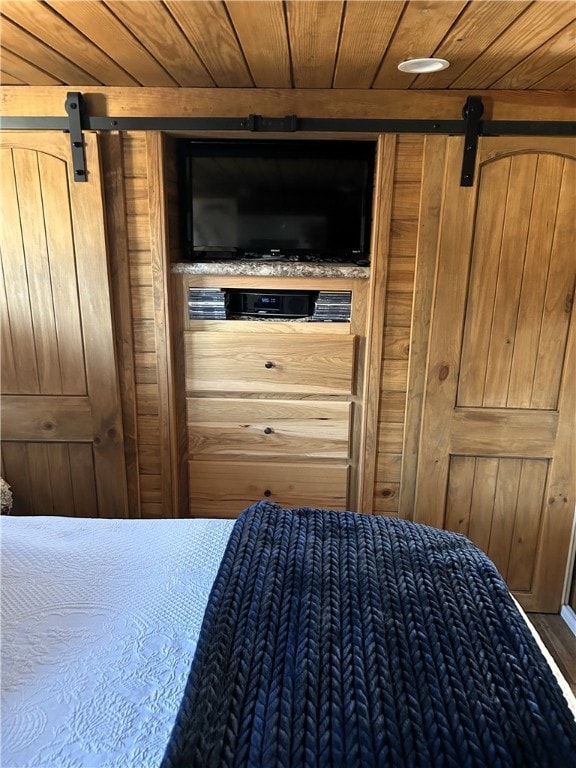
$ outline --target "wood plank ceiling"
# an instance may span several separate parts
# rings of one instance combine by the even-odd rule
[[[2,85],[262,88],[441,89],[575,90],[576,79],[576,2],[569,0],[284,0],[1,0],[0,7],[1,26],[0,73]],[[445,58],[452,64],[445,71],[417,76],[400,72],[396,65],[407,58],[431,56]]]

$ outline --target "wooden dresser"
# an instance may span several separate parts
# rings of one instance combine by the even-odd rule
[[[182,335],[175,347],[176,380],[181,382],[179,397],[185,398],[183,441],[187,455],[189,512],[190,516],[233,517],[256,500],[267,498],[285,506],[313,506],[343,509],[354,507],[357,495],[357,456],[361,421],[366,279],[292,278],[174,274],[175,332]],[[306,322],[274,320],[190,320],[188,310],[188,289],[214,286],[226,289],[242,288],[320,290],[351,292],[352,310],[350,322]]]

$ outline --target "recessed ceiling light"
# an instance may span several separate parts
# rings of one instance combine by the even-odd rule
[[[399,64],[398,67],[399,71],[414,73],[429,73],[443,70],[450,66],[450,63],[446,60],[438,58],[416,58],[404,61]]]

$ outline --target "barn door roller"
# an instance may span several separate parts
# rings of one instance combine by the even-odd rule
[[[484,111],[484,107],[481,97],[477,96],[468,96],[462,112],[465,125],[465,132],[464,149],[462,165],[460,186],[472,186],[473,184],[478,141],[481,130],[481,118]]]
[[[84,102],[81,93],[77,92],[68,92],[65,104],[65,108],[68,115],[68,131],[70,135],[71,145],[72,160],[74,175],[74,181],[87,181],[87,175],[83,134],[83,120],[85,108]]]

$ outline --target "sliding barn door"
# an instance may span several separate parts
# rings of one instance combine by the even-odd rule
[[[459,187],[462,139],[446,139],[443,188],[437,235],[415,498],[415,520],[466,534],[490,556],[525,609],[536,611],[557,611],[560,605],[575,505],[575,338],[573,300],[576,277],[576,253],[574,242],[576,160],[574,139],[481,139],[474,187]]]
[[[74,183],[70,157],[70,137],[61,133],[0,134],[1,167],[0,213],[1,283],[1,382],[2,472],[14,493],[14,511],[19,514],[118,517],[126,516],[126,483],[120,407],[115,359],[97,135],[86,134],[87,182]]]

